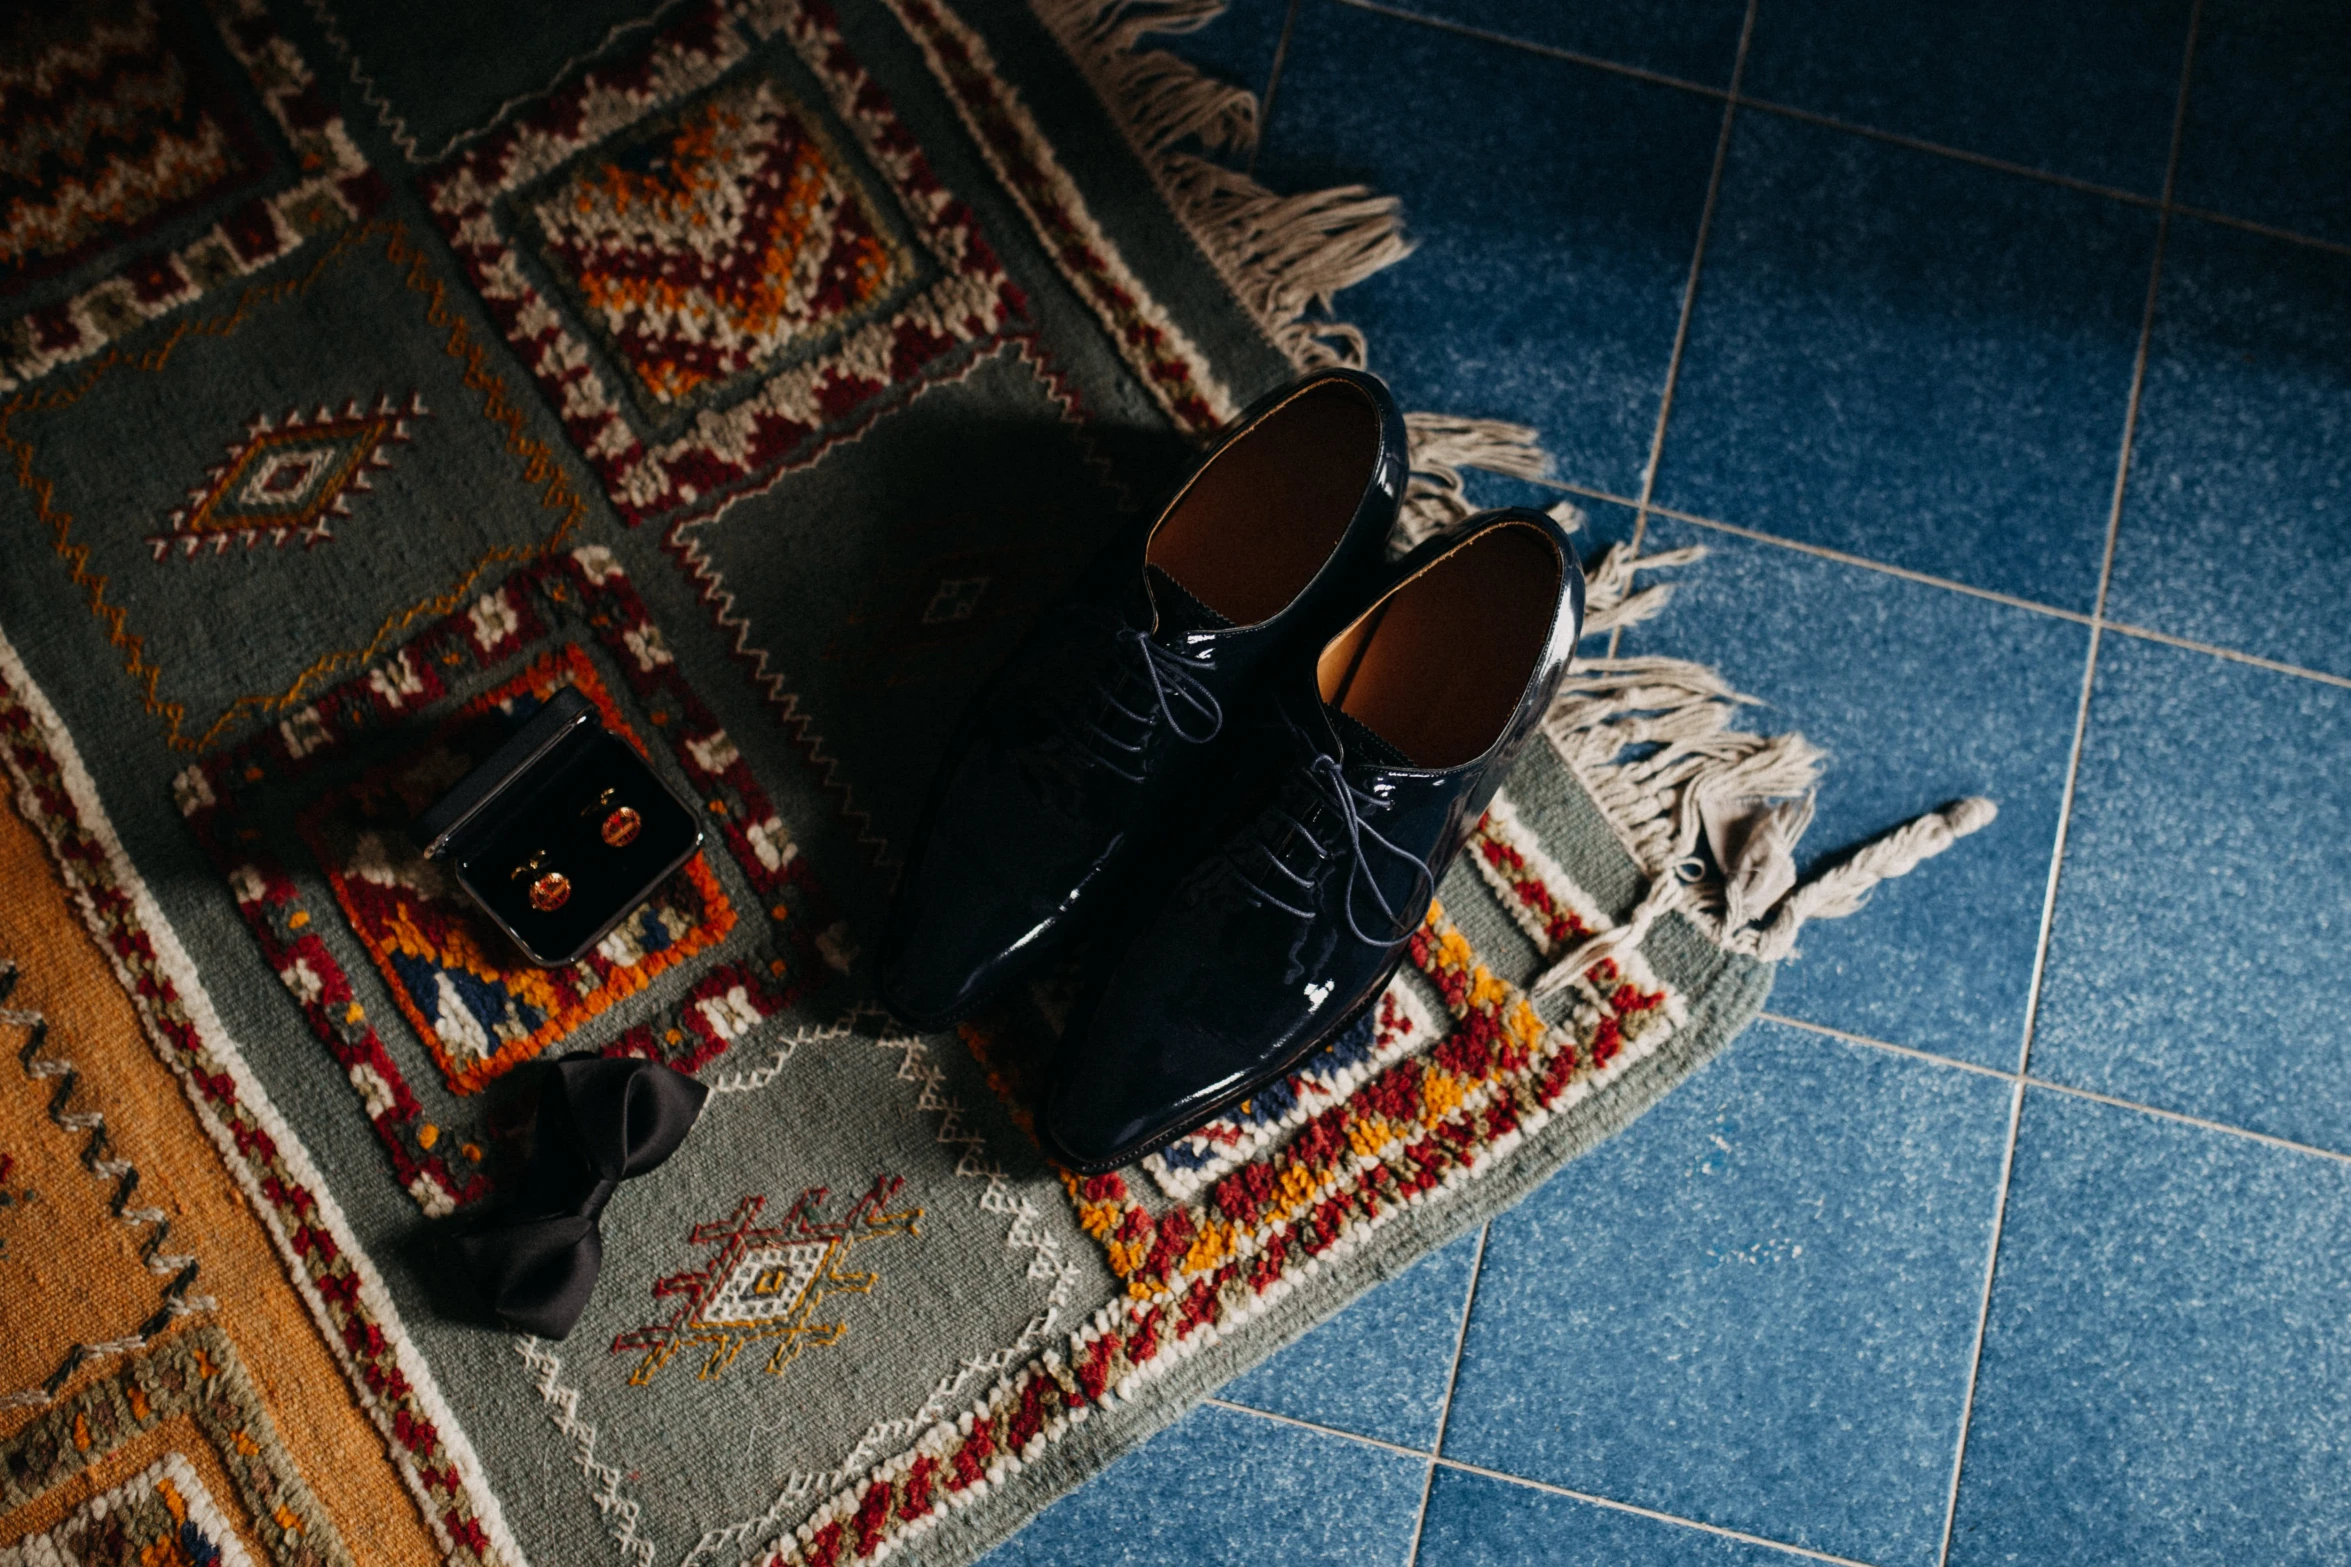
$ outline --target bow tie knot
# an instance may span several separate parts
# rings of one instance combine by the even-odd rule
[[[621,1183],[654,1170],[675,1152],[696,1120],[709,1091],[705,1084],[654,1061],[576,1053],[547,1064],[547,1082],[538,1105],[533,1151],[510,1200],[487,1225],[454,1241],[456,1252],[499,1321],[517,1331],[560,1340],[569,1333],[588,1303],[603,1258],[599,1217]]]

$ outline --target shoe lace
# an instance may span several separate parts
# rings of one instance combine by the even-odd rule
[[[1348,780],[1338,759],[1318,750],[1303,776],[1303,787],[1317,803],[1329,804],[1341,830],[1341,843],[1329,846],[1311,824],[1279,801],[1270,804],[1229,858],[1237,881],[1257,900],[1297,919],[1312,920],[1319,911],[1288,901],[1314,890],[1332,859],[1343,851],[1348,861],[1341,909],[1351,935],[1368,946],[1383,946],[1397,939],[1410,920],[1384,893],[1370,863],[1375,850],[1413,867],[1414,883],[1404,908],[1421,904],[1435,891],[1432,877],[1421,859],[1383,835],[1364,817],[1381,806],[1379,798]],[[1286,826],[1312,847],[1321,867],[1307,875],[1290,868],[1273,845]],[[1356,911],[1364,895],[1380,915],[1382,934],[1367,933]],[[1280,892],[1251,874],[1248,858],[1256,858],[1260,873],[1269,870],[1282,877]]]
[[[1140,764],[1152,737],[1162,725],[1179,740],[1192,745],[1204,744],[1221,733],[1225,717],[1215,695],[1197,674],[1197,665],[1153,640],[1147,632],[1115,620],[1111,641],[1113,661],[1138,674],[1147,694],[1139,709],[1122,701],[1115,680],[1095,687],[1100,702],[1073,703],[1062,711],[1060,729],[1074,747],[1095,764],[1130,783],[1142,783],[1148,775]],[[1115,713],[1140,731],[1134,740],[1122,739],[1106,722]]]

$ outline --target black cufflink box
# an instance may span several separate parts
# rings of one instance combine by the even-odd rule
[[[602,727],[593,704],[573,688],[563,686],[487,758],[418,819],[410,831],[426,857],[449,865],[465,891],[532,963],[550,968],[577,961],[689,859],[703,840],[700,823],[631,746]]]

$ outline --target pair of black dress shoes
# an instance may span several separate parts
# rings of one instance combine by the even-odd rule
[[[911,1024],[940,1028],[988,1001],[1081,926],[1103,935],[1049,1075],[1040,1127],[1057,1158],[1098,1174],[1155,1150],[1285,1073],[1377,1001],[1452,859],[1551,703],[1582,627],[1584,580],[1562,529],[1535,510],[1486,511],[1391,563],[1384,548],[1408,482],[1404,424],[1382,382],[1359,372],[1316,372],[1252,407],[1152,523],[1114,546],[981,695],[952,742],[901,884],[881,953],[883,999]]]

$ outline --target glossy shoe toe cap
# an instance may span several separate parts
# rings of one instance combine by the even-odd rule
[[[1221,987],[1201,985],[1205,971],[1174,964],[1175,972],[1150,972],[1156,965],[1134,964],[1098,1000],[1074,1019],[1057,1058],[1043,1114],[1048,1137],[1061,1157],[1085,1173],[1097,1173],[1128,1163],[1200,1123],[1247,1088],[1287,1054],[1288,1030],[1263,1015],[1248,1020],[1235,1016]]]
[[[973,1010],[1029,964],[1056,931],[1056,923],[980,866],[933,854],[921,867],[911,867],[891,916],[881,948],[879,986],[883,1002],[904,1021],[927,1030],[942,1029]]]
[[[877,983],[882,1003],[895,1018],[927,1033],[950,1027],[975,1007],[985,990],[983,973],[930,959],[932,955],[919,952],[893,963],[885,957]]]
[[[1114,1072],[1094,1071],[1065,1076],[1052,1087],[1044,1108],[1043,1129],[1048,1147],[1057,1158],[1082,1174],[1101,1174],[1135,1161],[1163,1139],[1167,1106],[1124,1088]]]

